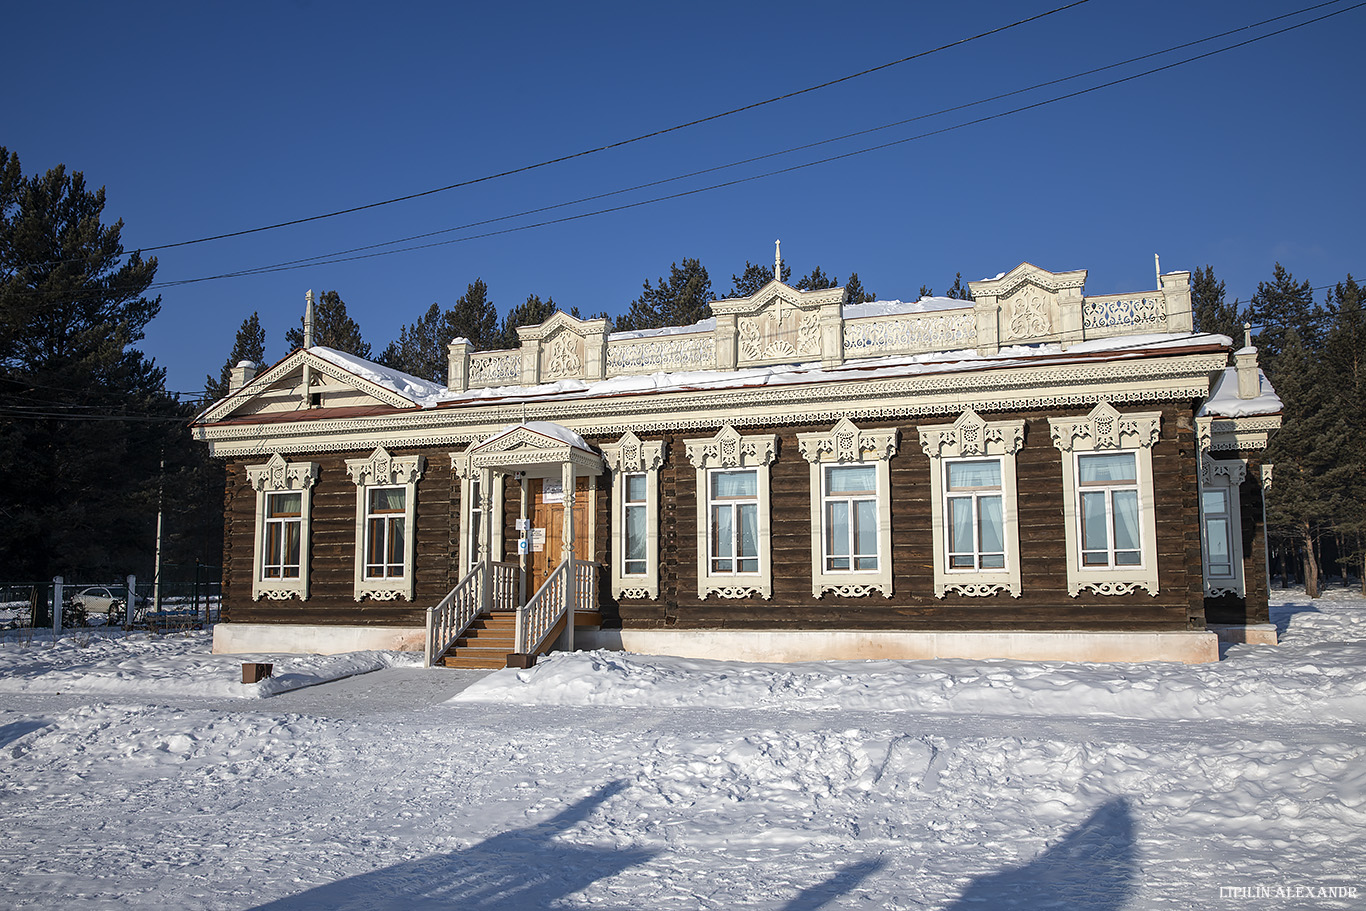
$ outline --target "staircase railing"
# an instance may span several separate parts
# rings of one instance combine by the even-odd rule
[[[438,605],[428,608],[426,616],[426,644],[425,667],[431,667],[469,627],[482,611],[481,585],[485,564],[481,562],[474,567],[451,591]]]
[[[492,610],[497,611],[508,611],[515,610],[517,606],[518,590],[520,568],[517,563],[501,562],[493,562],[493,587]]]
[[[597,603],[597,563],[572,558],[562,562],[550,575],[531,599],[517,611],[515,641],[518,654],[542,654],[561,621],[573,622],[570,608],[572,599],[574,610],[595,610]]]

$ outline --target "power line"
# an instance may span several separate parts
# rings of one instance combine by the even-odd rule
[[[148,287],[158,289],[248,275],[261,275],[321,265],[331,265],[488,238],[627,210],[791,173],[940,135],[1058,103],[1241,48],[1366,6],[1366,1],[1361,3],[1230,45],[1103,83],[938,129],[811,161],[692,189],[533,223],[446,240],[378,252],[317,258],[302,264],[289,263],[187,279],[155,283]]]
[[[756,156],[568,201],[524,210],[451,227],[390,240],[222,274],[204,279],[184,280],[197,281],[271,273],[289,267],[304,267],[327,264],[333,258],[441,235],[573,206],[724,170],[877,132],[1007,98],[1114,69],[1256,28],[1326,6],[1338,4],[1344,0],[1329,1],[1114,63],[969,102],[881,125]],[[172,281],[152,285],[157,288],[174,286],[182,282]]]
[[[1084,4],[1091,0],[1075,0],[1062,6],[955,41],[832,80],[669,127],[551,159],[415,193],[334,211],[258,227],[171,243],[143,247],[143,251],[162,250],[242,236],[335,217],[433,195],[534,170],[618,148],[718,120],[823,89],[950,49],[1039,20]]]

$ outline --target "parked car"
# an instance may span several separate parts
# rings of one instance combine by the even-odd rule
[[[126,589],[114,588],[103,586],[91,586],[70,597],[64,610],[71,613],[71,625],[86,625],[92,618],[103,615],[106,625],[122,624],[125,618],[127,594]],[[146,600],[140,596],[135,596],[135,607],[140,611]]]

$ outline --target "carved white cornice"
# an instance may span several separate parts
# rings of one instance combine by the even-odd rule
[[[776,456],[777,434],[762,434],[742,436],[732,425],[725,425],[713,438],[685,440],[685,449],[692,464],[697,468],[746,467],[771,464]]]
[[[661,441],[642,442],[634,432],[628,431],[616,444],[605,444],[601,447],[609,467],[616,472],[636,472],[657,470],[663,465],[665,444]]]
[[[1260,466],[1260,477],[1262,486],[1264,491],[1269,491],[1272,486],[1274,465],[1270,463],[1265,463]]]
[[[253,490],[262,491],[306,490],[312,487],[318,476],[318,464],[310,461],[288,463],[280,454],[276,452],[265,465],[250,466],[245,470]]]
[[[416,482],[422,475],[424,459],[421,455],[406,457],[393,457],[382,447],[378,447],[368,458],[346,460],[347,473],[358,486],[411,484]]]
[[[801,453],[806,460],[813,463],[825,460],[841,462],[857,462],[889,459],[896,453],[898,446],[898,432],[895,428],[874,430],[861,430],[848,417],[841,419],[828,433],[810,433],[798,434],[798,443]]]
[[[1100,401],[1085,418],[1049,418],[1051,434],[1054,444],[1060,451],[1080,451],[1151,447],[1157,442],[1160,434],[1160,412],[1123,414],[1106,401]]]
[[[1230,485],[1235,487],[1241,485],[1247,476],[1247,462],[1242,459],[1216,459],[1207,452],[1201,454],[1201,462],[1202,480],[1207,484],[1213,484],[1219,482],[1221,478]]]
[[[931,458],[1014,454],[1022,447],[1024,435],[1024,420],[988,422],[968,407],[953,425],[922,426],[918,428],[920,443],[925,454]]]
[[[1197,441],[1200,451],[1260,450],[1266,448],[1271,434],[1279,428],[1282,422],[1280,415],[1237,417],[1238,418],[1206,416],[1196,418]]]

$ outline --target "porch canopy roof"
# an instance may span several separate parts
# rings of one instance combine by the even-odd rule
[[[526,422],[508,426],[470,447],[467,453],[470,469],[486,469],[502,473],[524,473],[529,477],[560,477],[565,465],[572,465],[574,476],[601,475],[605,466],[603,457],[592,450],[579,434],[554,422]]]

